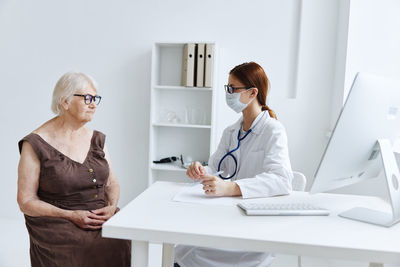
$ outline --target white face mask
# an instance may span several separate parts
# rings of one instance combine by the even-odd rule
[[[249,103],[245,104],[240,101],[240,95],[245,92],[246,92],[251,89],[251,88],[247,90],[239,93],[235,93],[229,94],[231,93],[226,92],[226,102],[229,107],[237,113],[241,112],[250,104],[252,100]]]

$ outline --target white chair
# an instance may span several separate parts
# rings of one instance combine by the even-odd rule
[[[305,191],[307,181],[305,175],[299,172],[293,171],[292,189],[295,191]],[[298,267],[301,267],[301,256],[298,256]]]
[[[299,172],[293,171],[292,189],[295,191],[305,191],[306,183],[307,183],[306,178],[303,174]]]

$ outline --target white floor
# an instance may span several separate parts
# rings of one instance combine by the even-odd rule
[[[0,218],[0,267],[26,267],[30,266],[29,255],[29,238],[23,219],[6,219]],[[302,267],[368,267],[368,263],[332,260],[314,258],[302,257]],[[272,267],[297,267],[297,256],[283,255],[278,254],[276,259],[272,265]],[[149,252],[150,258],[149,263],[149,267],[161,267],[161,245],[151,245]],[[385,267],[400,267],[399,265],[395,265],[385,264]]]

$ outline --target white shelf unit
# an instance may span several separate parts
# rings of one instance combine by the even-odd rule
[[[174,90],[191,91],[212,91],[212,88],[205,88],[193,87],[175,86],[167,86],[157,85],[159,86],[155,86],[154,89],[159,90]]]
[[[216,59],[217,50],[215,46],[214,59],[213,87],[209,88],[201,87],[187,87],[181,86],[182,58],[184,43],[155,43],[152,50],[150,121],[150,131],[148,177],[148,185],[160,180],[187,182],[186,171],[181,165],[179,161],[171,163],[154,164],[152,161],[167,157],[183,155],[184,159],[189,159],[207,162],[212,149],[214,134],[215,107]],[[194,43],[216,43],[203,41]]]

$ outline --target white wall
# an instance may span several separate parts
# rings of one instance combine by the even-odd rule
[[[57,79],[66,71],[79,70],[92,75],[99,83],[103,100],[91,125],[107,134],[107,141],[115,169],[121,184],[121,205],[125,204],[145,189],[147,172],[150,71],[150,56],[152,43],[158,41],[169,42],[179,42],[204,40],[217,42],[219,50],[217,109],[218,139],[224,128],[238,117],[226,107],[222,85],[226,83],[229,70],[239,63],[252,60],[259,62],[265,69],[272,83],[272,91],[269,104],[287,128],[293,169],[302,171],[310,178],[313,174],[327,139],[324,135],[329,128],[331,92],[335,69],[338,5],[336,1],[304,0],[303,7],[299,68],[298,91],[296,99],[288,99],[291,67],[290,47],[294,28],[295,0],[275,1],[254,0],[188,1],[171,0],[167,1],[54,1],[50,0],[20,1],[2,0],[0,4],[0,87],[2,99],[0,110],[2,152],[0,156],[3,191],[0,195],[0,202],[5,204],[2,208],[2,216],[17,217],[19,213],[16,202],[16,173],[18,160],[17,141],[54,115],[49,110],[52,90]]]
[[[349,33],[347,51],[346,67],[345,86],[345,97],[347,95],[354,77],[357,72],[368,72],[390,77],[400,79],[400,36],[399,32],[400,26],[400,1],[396,0],[382,0],[378,1],[370,0],[352,0],[350,8],[349,27]]]

